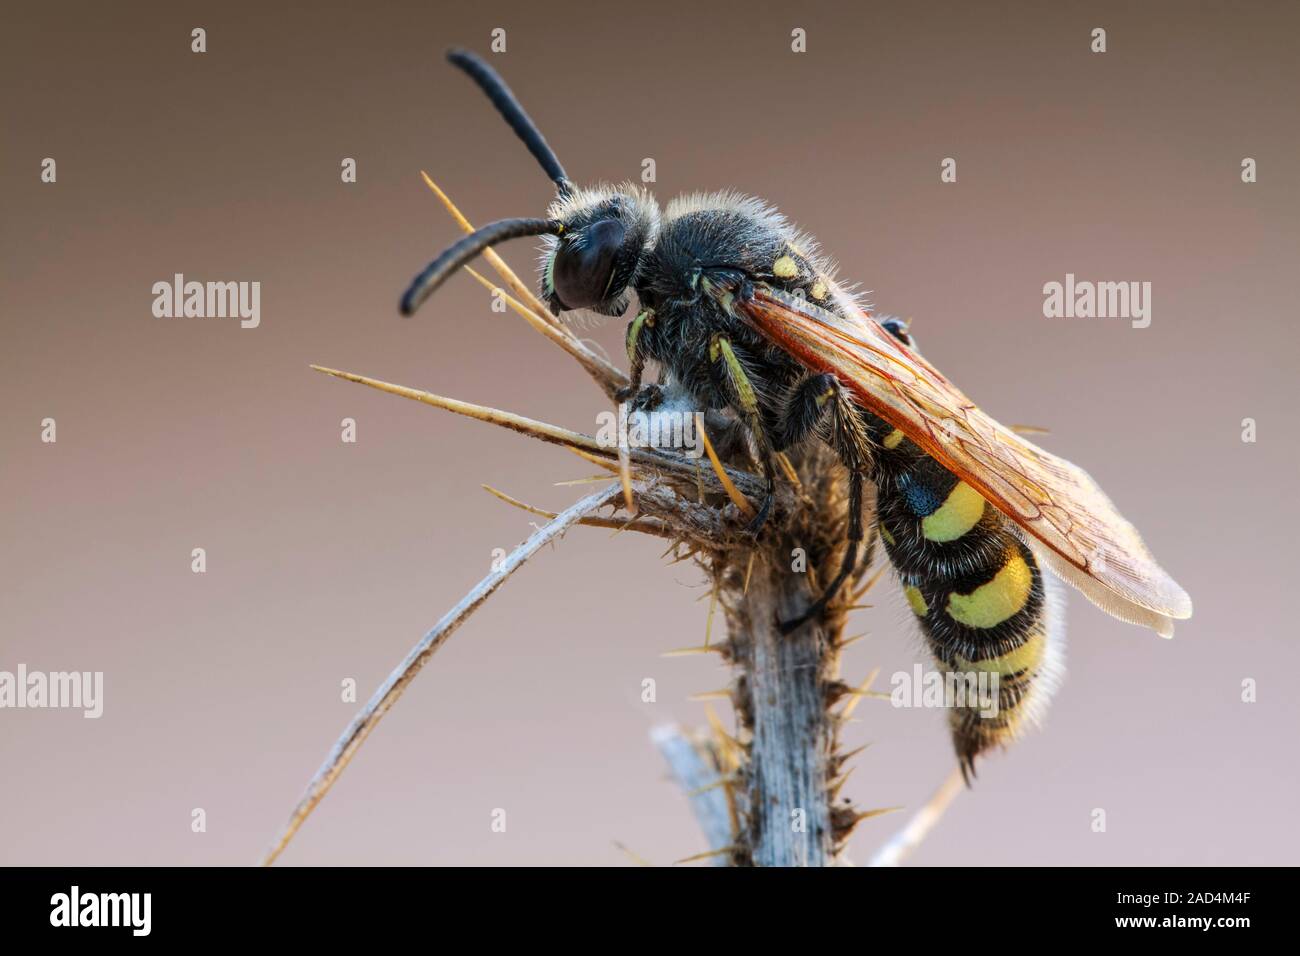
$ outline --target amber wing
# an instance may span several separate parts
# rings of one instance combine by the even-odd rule
[[[903,432],[922,449],[969,484],[1026,532],[1026,541],[1049,568],[1110,614],[1172,637],[1174,620],[1190,617],[1193,608],[1186,592],[1159,566],[1133,527],[1085,471],[1024,439],[985,414],[933,366],[858,309],[848,319],[786,293],[760,286],[751,298],[739,303],[729,297],[727,304],[761,334],[814,370],[832,372],[862,405]]]

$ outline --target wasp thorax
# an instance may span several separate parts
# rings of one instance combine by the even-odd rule
[[[622,289],[611,288],[620,256],[624,249],[626,230],[622,223],[613,219],[601,219],[562,239],[555,255],[553,274],[554,291],[565,309],[591,308],[618,294]]]

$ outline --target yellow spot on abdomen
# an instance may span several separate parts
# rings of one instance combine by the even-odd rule
[[[931,514],[922,519],[922,533],[926,539],[936,542],[950,542],[963,536],[979,522],[984,513],[985,499],[964,481],[959,481],[953,488],[942,505]]]
[[[949,594],[946,613],[953,619],[967,626],[977,628],[992,628],[1007,620],[1024,608],[1032,589],[1032,572],[1021,555],[1016,551],[993,579],[966,595],[955,593]]]
[[[788,279],[798,276],[799,272],[798,266],[794,259],[788,255],[783,255],[776,260],[773,265],[773,273],[777,278]]]
[[[820,301],[825,299],[828,292],[828,288],[826,284],[822,279],[818,278],[813,284],[810,290],[811,296],[816,300]]]
[[[882,444],[888,450],[894,450],[904,440],[905,434],[900,430],[896,428],[884,437]]]
[[[928,605],[918,588],[914,586],[905,586],[904,593],[907,600],[912,609],[917,616],[923,617],[928,614]]]
[[[1045,655],[1046,643],[1045,634],[1040,631],[1030,635],[1022,645],[1001,656],[978,661],[968,661],[958,655],[956,662],[958,669],[991,672],[995,672],[1002,676],[1008,676],[1024,671],[1034,673],[1041,664]]]

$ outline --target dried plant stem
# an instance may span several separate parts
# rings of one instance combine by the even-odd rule
[[[621,491],[617,483],[576,502],[523,542],[420,639],[346,728],[309,784],[286,825],[263,860],[264,867],[274,863],[304,822],[336,781],[367,737],[431,657],[466,619],[512,574],[543,546],[558,539],[568,527],[577,523],[582,517],[606,504]]]
[[[619,532],[629,530],[651,535],[676,540],[669,528],[661,522],[587,516],[579,520],[577,524],[584,526],[608,528]],[[556,518],[558,514],[525,503],[485,483],[483,488],[495,497],[513,506],[529,513],[550,519]]]
[[[353,382],[515,431],[595,457],[616,460],[617,450],[603,445],[591,436],[505,411],[441,396],[426,391],[382,381],[353,373],[311,364],[312,369],[328,375]],[[723,491],[724,487],[715,474],[701,475],[694,463],[684,458],[656,451],[637,448],[628,450],[631,462],[641,468],[674,476],[694,483],[702,482],[709,491]],[[754,475],[725,468],[728,481],[746,495],[759,496],[764,486]]]
[[[828,449],[815,448],[800,455],[802,493],[797,501],[788,488],[779,495],[763,538],[757,542],[740,531],[750,513],[731,501],[760,496],[763,485],[750,473],[731,468],[713,451],[711,472],[678,455],[646,449],[630,449],[641,516],[624,524],[663,533],[703,561],[727,620],[729,635],[723,654],[737,670],[731,693],[739,724],[728,759],[736,771],[737,784],[727,792],[728,807],[738,820],[733,843],[703,855],[735,864],[767,866],[817,866],[834,864],[845,839],[859,821],[884,811],[857,812],[831,804],[847,757],[838,754],[838,730],[860,694],[837,680],[841,633],[852,592],[846,589],[825,615],[788,636],[780,633],[779,622],[795,616],[818,596],[817,576],[792,568],[790,557],[798,548],[828,567],[836,564],[845,522],[843,483]],[[591,461],[615,463],[617,452],[589,436],[525,417],[338,370],[312,366],[318,371],[568,447]],[[319,798],[311,788],[290,825],[294,829]],[[836,715],[831,706],[845,694],[855,695],[844,712]],[[732,447],[730,458],[742,458],[744,452]]]
[[[780,634],[778,622],[794,616],[818,596],[814,576],[791,569],[789,557],[796,547],[821,556],[829,566],[842,539],[843,494],[828,452],[820,451],[803,483],[817,506],[798,508],[789,492],[778,500],[771,526],[759,544],[734,529],[748,518],[735,504],[725,506],[735,521],[724,518],[716,504],[691,500],[673,490],[647,484],[649,471],[669,476],[693,493],[704,486],[720,502],[745,494],[758,498],[762,487],[753,475],[730,469],[714,456],[715,471],[702,471],[696,464],[664,453],[634,449],[629,454],[639,473],[637,496],[643,514],[636,522],[658,521],[669,535],[715,556],[710,564],[720,604],[726,612],[729,635],[727,654],[739,673],[731,695],[742,725],[737,761],[744,783],[737,796],[742,824],[729,861],[764,866],[829,865],[858,817],[838,815],[831,808],[831,787],[841,768],[836,753],[839,719],[830,706],[847,691],[835,680],[846,593],[827,616],[788,636]],[[572,448],[590,459],[613,460],[618,452],[585,435],[528,418],[341,371],[312,366],[328,374]]]
[[[686,794],[694,814],[705,836],[713,865],[726,866],[729,861],[724,851],[734,843],[733,827],[723,776],[709,750],[676,724],[665,724],[652,729],[650,737],[668,765],[678,785]]]
[[[832,778],[837,727],[826,702],[835,642],[819,622],[812,622],[789,635],[780,634],[778,622],[797,615],[815,595],[794,593],[806,589],[806,581],[794,581],[779,569],[759,568],[742,600],[728,603],[728,630],[739,675],[734,696],[750,735],[744,787],[745,843],[749,858],[743,861],[758,866],[827,866],[835,860],[837,841],[828,789]]]
[[[641,516],[619,520],[577,515],[568,520],[628,528],[662,535],[700,559],[712,579],[711,602],[724,608],[729,638],[715,648],[736,670],[730,694],[739,724],[735,737],[719,733],[724,746],[717,767],[729,766],[724,798],[732,825],[727,845],[707,827],[711,849],[698,858],[733,864],[767,866],[823,866],[839,862],[844,842],[859,822],[889,811],[885,808],[860,812],[833,802],[844,780],[848,754],[838,753],[838,731],[861,700],[879,695],[869,690],[872,677],[856,690],[837,679],[844,617],[880,575],[858,588],[846,589],[825,614],[788,636],[780,633],[779,622],[796,616],[818,596],[817,576],[792,565],[791,555],[802,551],[827,568],[836,565],[845,522],[843,483],[828,449],[806,449],[790,467],[803,467],[799,495],[779,495],[768,527],[758,542],[739,531],[748,515],[730,500],[745,494],[756,496],[763,490],[754,475],[728,467],[714,451],[711,473],[682,457],[658,451],[630,450]],[[514,414],[336,370],[312,366],[325,373],[564,446],[614,473],[617,452],[587,435]],[[351,727],[304,797],[273,857],[319,800],[346,760]],[[489,489],[511,504],[545,516],[550,514]],[[621,482],[607,487],[603,502],[621,496]],[[850,699],[838,713],[832,707],[845,696]]]
[[[742,431],[731,418],[712,412],[698,419],[709,459],[706,464],[669,450],[608,447],[589,436],[529,418],[334,369],[311,366],[318,371],[567,447],[618,480],[556,516],[461,601],[407,656],[336,743],[265,862],[274,861],[379,719],[435,649],[527,557],[570,525],[589,523],[669,537],[673,561],[694,559],[710,578],[710,623],[715,605],[724,611],[729,636],[714,643],[707,626],[703,651],[716,652],[734,669],[729,693],[736,716],[735,733],[728,733],[710,712],[710,741],[675,729],[656,731],[655,740],[684,789],[705,832],[709,850],[692,858],[733,865],[818,866],[843,862],[843,844],[856,825],[892,808],[858,811],[837,800],[852,753],[839,752],[839,732],[858,702],[873,695],[869,680],[856,690],[838,679],[844,619],[876,578],[860,588],[857,574],[820,617],[784,636],[778,622],[796,617],[815,600],[839,561],[846,535],[845,476],[832,451],[820,444],[787,453],[778,462],[787,481],[779,483],[768,521],[757,539],[745,529],[766,488],[749,470],[754,462]],[[628,378],[558,321],[494,251],[483,254],[514,293],[505,300],[537,332],[572,356],[611,398]],[[943,808],[926,816],[924,810],[896,840],[896,858],[916,844]],[[473,227],[427,174],[424,179],[464,231]],[[603,519],[589,516],[599,505],[622,502],[626,513]],[[547,513],[491,489],[501,499],[538,514]],[[805,567],[791,560],[796,553],[806,556]],[[836,703],[848,695],[848,704],[836,712]]]
[[[897,866],[922,842],[942,816],[955,797],[964,789],[964,780],[959,770],[954,770],[930,799],[909,821],[906,826],[892,837],[871,859],[868,865],[872,867],[882,867]]]

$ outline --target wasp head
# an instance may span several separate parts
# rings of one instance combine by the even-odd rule
[[[629,305],[630,293],[648,251],[653,247],[659,225],[659,210],[651,195],[634,185],[580,189],[570,181],[556,155],[501,78],[484,60],[466,50],[451,50],[447,58],[479,86],[556,186],[557,194],[545,218],[516,218],[499,220],[479,228],[446,249],[415,277],[401,299],[401,313],[411,315],[448,277],[485,250],[510,239],[542,236],[546,244],[542,274],[542,294],[552,313],[584,309],[607,315],[621,315]]]
[[[629,288],[633,286],[647,252],[652,248],[659,221],[659,208],[647,193],[629,184],[619,188],[578,189],[557,199],[548,212],[549,217],[562,225],[557,234],[546,236],[541,282],[542,296],[554,314],[583,308],[604,315],[621,315],[629,305]]]

